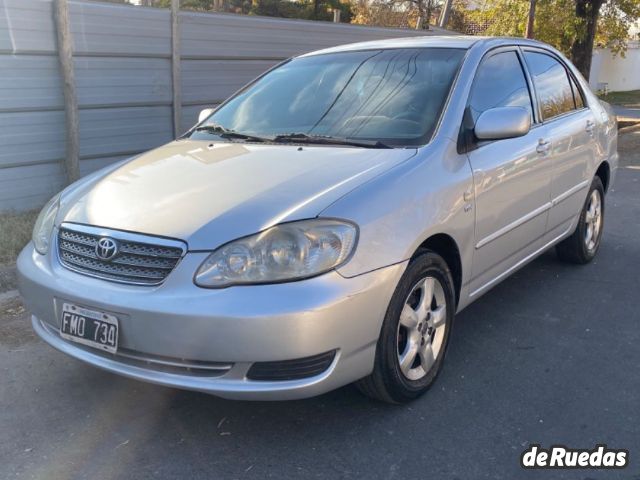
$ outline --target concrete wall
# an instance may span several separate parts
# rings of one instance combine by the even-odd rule
[[[80,121],[80,169],[83,174],[172,140],[172,65],[170,14],[168,10],[74,0],[70,0],[70,15]],[[62,162],[65,157],[64,104],[56,48],[56,36],[51,0],[0,0],[0,211],[35,209],[63,187],[65,179]],[[193,125],[201,109],[218,103],[275,63],[296,54],[349,42],[425,34],[424,32],[261,17],[180,12],[180,50],[182,114],[180,126],[183,131]]]
[[[619,91],[640,90],[640,42],[636,41],[629,42],[628,49],[624,58],[620,55],[614,56],[609,49],[600,49],[595,51],[593,57],[589,83],[594,91],[598,89],[603,83],[607,83],[609,91]]]

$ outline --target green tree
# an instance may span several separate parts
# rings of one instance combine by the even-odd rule
[[[350,22],[352,15],[350,3],[339,0],[180,0],[180,9],[200,11],[218,11],[276,17],[321,20],[331,21],[333,17],[333,9],[341,9],[341,21]],[[161,7],[170,7],[172,0],[154,0],[155,5]]]
[[[341,22],[349,22],[351,19],[351,5],[337,0],[299,0],[295,1],[281,0],[253,0],[253,4],[249,13],[256,15],[315,20],[333,21],[333,10],[337,9],[341,10]]]
[[[416,28],[419,19],[420,20],[422,28],[426,29],[437,20],[437,15],[442,4],[442,0],[356,0],[353,7],[354,13],[353,23],[390,27],[412,28]]]
[[[614,2],[608,2],[603,5],[600,11],[600,16],[595,40],[597,45],[601,45],[606,46],[612,49],[614,53],[625,53],[627,46],[627,41],[629,38],[629,31],[637,19],[640,18],[640,0],[618,0]]]
[[[595,44],[611,47],[614,52],[624,55],[629,35],[629,29],[633,22],[640,17],[640,0],[539,0],[537,5],[534,32],[536,38],[551,44],[568,55],[584,76],[588,78],[591,65],[592,52]],[[465,18],[475,23],[488,25],[483,33],[491,35],[524,36],[529,10],[529,0],[486,0],[480,9],[465,12]]]
[[[180,8],[185,10],[208,11],[215,10],[217,6],[216,0],[180,0]],[[164,8],[169,8],[171,5],[171,0],[156,0],[156,6]]]

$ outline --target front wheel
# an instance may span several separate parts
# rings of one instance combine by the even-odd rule
[[[600,178],[596,176],[591,185],[590,190],[580,215],[577,227],[574,233],[556,246],[556,251],[559,258],[570,263],[583,264],[589,263],[595,256],[599,248],[603,231],[604,223],[604,190],[602,182]]]
[[[415,399],[426,391],[433,383],[442,367],[455,312],[455,297],[452,277],[446,262],[434,252],[424,251],[413,259],[409,264],[395,291],[388,308],[377,345],[374,369],[371,375],[361,380],[356,384],[363,393],[373,398],[390,403],[402,403]]]

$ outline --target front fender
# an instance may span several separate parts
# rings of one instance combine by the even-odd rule
[[[467,282],[472,259],[475,217],[472,200],[464,200],[465,193],[473,192],[472,172],[466,156],[457,153],[455,143],[448,139],[441,139],[437,142],[421,149],[416,157],[396,167],[349,193],[324,210],[320,215],[349,219],[357,223],[360,229],[359,243],[351,260],[337,271],[345,277],[352,277],[409,259],[423,242],[432,235],[443,233],[452,237],[458,245],[461,257],[463,289]]]

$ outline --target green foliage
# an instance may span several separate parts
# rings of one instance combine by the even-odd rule
[[[596,38],[596,44],[609,47],[615,53],[621,53],[623,57],[627,47],[627,42],[630,28],[636,19],[640,18],[640,0],[616,0],[604,4],[600,11],[600,16]]]
[[[338,0],[303,0],[290,1],[284,0],[254,0],[250,14],[268,16],[316,20],[333,21],[333,9],[341,10],[341,22],[349,22],[352,16],[350,4],[341,2]]]
[[[481,25],[487,24],[486,29],[482,32],[484,35],[497,36],[523,36],[525,31],[529,2],[521,0],[486,0],[480,8],[466,12],[466,16],[467,20]]]
[[[344,3],[339,0],[220,0],[180,0],[180,9],[199,11],[215,11],[277,17],[333,21],[333,9],[341,9],[341,22],[349,22],[352,16],[350,3]],[[170,7],[172,0],[155,0],[154,5],[161,7]]]
[[[353,7],[354,12],[353,23],[386,27],[407,28],[415,28],[420,17],[422,20],[422,28],[426,28],[437,21],[441,0],[356,0]]]
[[[261,0],[257,1],[254,1],[249,11],[250,14],[254,15],[289,18],[304,18],[305,12],[305,5],[299,2],[285,2],[278,0]]]
[[[576,0],[538,0],[536,10],[534,37],[555,46],[566,54],[570,54],[570,49],[575,40],[585,36],[584,23],[576,18]],[[479,9],[464,12],[466,20],[481,24],[488,24],[483,34],[506,36],[524,36],[529,8],[529,0],[485,0]],[[640,17],[640,0],[610,0],[601,7],[595,44],[610,47],[616,53],[623,53],[626,49],[630,25]]]
[[[534,28],[535,38],[539,39],[554,46],[564,53],[569,57],[571,47],[576,31],[577,20],[575,14],[575,4],[573,0],[541,0],[536,11],[536,19]]]

